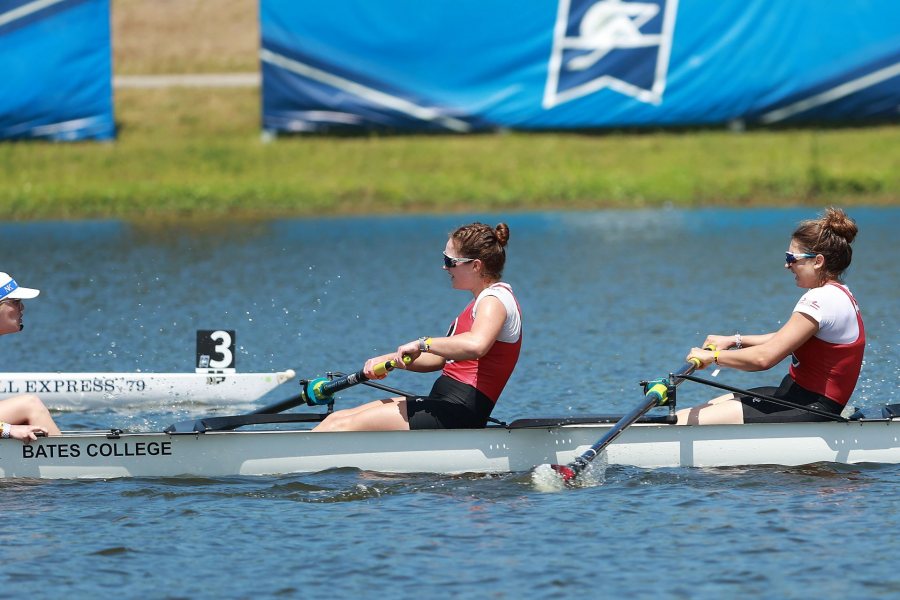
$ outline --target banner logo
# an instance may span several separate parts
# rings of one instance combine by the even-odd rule
[[[543,102],[543,108],[548,109],[606,88],[650,104],[660,105],[665,87],[678,0],[560,0]]]

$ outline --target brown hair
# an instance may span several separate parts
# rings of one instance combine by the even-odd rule
[[[471,258],[481,260],[484,267],[484,275],[492,279],[499,280],[502,276],[506,256],[505,249],[509,239],[509,227],[504,223],[500,223],[494,228],[482,223],[476,222],[458,228],[450,234],[456,249],[460,254],[462,258]]]
[[[858,229],[855,223],[842,209],[830,207],[817,219],[807,220],[800,223],[792,236],[805,251],[811,253],[820,254],[825,258],[824,274],[826,278],[840,280],[842,274],[850,265],[852,258],[852,251],[851,244],[857,235]]]

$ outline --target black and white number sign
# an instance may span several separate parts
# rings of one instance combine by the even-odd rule
[[[234,330],[198,330],[196,346],[196,372],[234,372],[236,364],[235,346],[236,342],[236,335]]]

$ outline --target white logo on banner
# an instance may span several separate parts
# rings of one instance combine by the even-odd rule
[[[638,1],[616,0],[560,0],[543,102],[543,107],[547,109],[606,88],[651,104],[660,104],[665,86],[678,0],[652,0]]]

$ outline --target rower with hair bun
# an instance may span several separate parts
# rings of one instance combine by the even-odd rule
[[[368,379],[382,379],[385,373],[374,368],[392,359],[397,367],[419,372],[443,371],[427,397],[399,397],[371,402],[355,408],[337,411],[331,414],[316,427],[315,431],[437,429],[459,429],[484,427],[518,360],[522,341],[521,312],[510,286],[501,281],[510,229],[503,222],[493,228],[478,222],[460,227],[450,234],[443,253],[443,268],[449,275],[453,288],[470,292],[473,298],[453,322],[445,337],[424,337],[402,344],[394,352],[369,359],[363,369]]]
[[[27,443],[36,440],[38,435],[59,435],[60,431],[42,401],[35,394],[19,394],[0,401],[0,438],[15,438]],[[15,279],[4,272],[0,272],[0,335],[16,333],[23,329],[24,300],[38,297],[40,290],[19,286]]]
[[[828,208],[818,219],[802,221],[792,234],[784,265],[794,276],[797,286],[807,290],[797,303],[789,320],[776,332],[763,335],[709,335],[702,344],[716,350],[692,349],[687,358],[701,360],[703,368],[714,362],[718,365],[745,371],[758,371],[770,369],[791,354],[792,363],[780,386],[755,388],[748,391],[840,416],[855,388],[861,369],[865,344],[865,331],[858,304],[841,278],[852,260],[852,245],[858,230],[855,222],[840,208]],[[815,421],[826,420],[825,416],[782,405],[750,395],[726,394],[703,405],[678,411],[678,424],[717,424]]]

